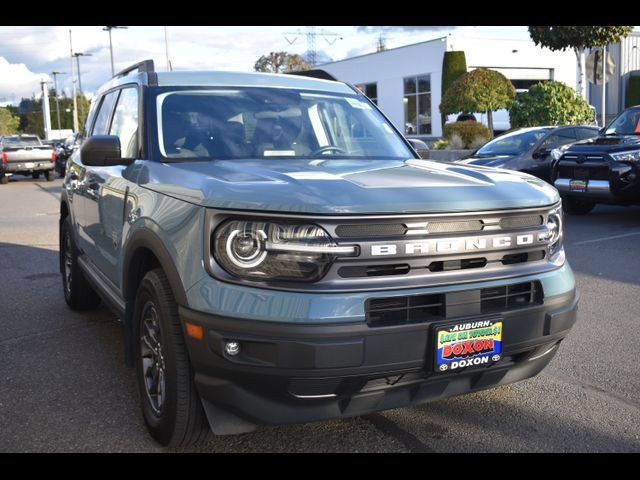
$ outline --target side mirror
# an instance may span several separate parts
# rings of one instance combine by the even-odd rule
[[[532,157],[537,160],[541,160],[545,158],[545,157],[549,155],[549,150],[545,148],[542,148],[532,153]]]
[[[551,156],[554,162],[555,161],[559,161],[563,154],[563,151],[558,148],[556,148],[551,151]]]
[[[101,167],[104,166],[130,165],[136,159],[128,158],[122,158],[121,153],[120,139],[116,136],[110,135],[95,135],[85,140],[80,149],[81,160],[84,165]]]
[[[423,159],[429,159],[429,149],[426,143],[420,140],[416,139],[411,139],[407,138],[406,140],[409,142],[412,147],[419,155]]]

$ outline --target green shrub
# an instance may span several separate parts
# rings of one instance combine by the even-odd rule
[[[630,76],[628,79],[626,94],[625,104],[625,108],[633,106],[640,105],[640,76]]]
[[[453,82],[467,71],[466,59],[464,51],[446,51],[443,58],[441,93],[441,99],[448,88]]]
[[[435,142],[434,143],[432,148],[436,150],[444,150],[448,148],[449,144],[448,140],[444,139],[440,139]]]
[[[447,123],[444,127],[444,137],[449,140],[451,145],[451,140],[455,134],[462,140],[462,148],[466,149],[471,148],[472,144],[475,145],[478,143],[478,137],[481,137],[485,142],[491,138],[491,133],[487,127],[481,123],[473,121],[464,121],[460,122]]]
[[[545,81],[534,85],[526,92],[519,95],[517,100],[511,107],[509,111],[511,128],[547,125],[568,125],[589,124],[593,119],[593,113],[587,101],[574,89],[561,82],[555,81]]]

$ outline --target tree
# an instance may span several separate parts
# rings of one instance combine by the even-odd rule
[[[503,75],[496,71],[484,68],[479,68],[464,74],[452,83],[445,93],[439,106],[441,114],[446,115],[461,112],[486,112],[489,130],[493,135],[493,122],[492,111],[510,107],[515,97],[515,89],[512,83]]]
[[[23,133],[30,133],[44,137],[44,130],[42,108],[42,102],[34,96],[30,98],[22,98],[17,110],[20,118],[19,131]],[[73,99],[63,94],[59,99],[60,111],[61,129],[73,129]],[[76,95],[78,107],[78,117],[80,129],[82,132],[89,110],[90,104],[87,98],[83,95]],[[50,93],[49,101],[50,105],[51,125],[53,129],[58,129],[57,122],[55,95]]]
[[[299,54],[292,54],[283,51],[279,52],[271,52],[267,55],[261,56],[256,62],[253,69],[257,72],[265,72],[276,73],[302,71],[309,70],[310,66]]]
[[[443,98],[448,88],[453,82],[467,71],[466,59],[464,51],[446,51],[443,58],[441,88],[441,98]],[[443,114],[441,122],[443,128],[446,121],[445,117]]]
[[[610,43],[618,43],[633,30],[633,26],[528,26],[529,32],[531,38],[536,44],[554,51],[563,51],[569,48],[573,49],[577,59],[579,74],[579,81],[578,90],[582,97],[586,97],[585,76],[585,57],[584,52],[586,48],[603,47]]]
[[[17,133],[20,121],[19,117],[14,115],[11,111],[7,108],[0,107],[0,135],[8,135]]]
[[[518,100],[514,102],[510,110],[510,123],[512,127],[528,127],[546,125],[574,125],[590,123],[593,119],[593,113],[587,101],[574,89],[561,82],[555,81],[545,81],[534,85],[526,92],[519,95]]]

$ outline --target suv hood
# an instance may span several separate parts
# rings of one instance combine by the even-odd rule
[[[624,135],[622,136],[600,136],[576,143],[569,147],[565,153],[570,152],[578,153],[582,152],[607,151],[625,150],[629,147],[636,148],[640,148],[640,135]]]
[[[546,206],[560,201],[556,188],[532,176],[518,172],[482,167],[414,159],[403,161],[361,160],[285,160],[269,159],[265,160],[224,160],[182,163],[136,162],[139,168],[138,183],[143,187],[202,206],[227,209],[327,214],[426,213],[520,208]]]

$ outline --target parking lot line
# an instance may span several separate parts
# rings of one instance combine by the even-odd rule
[[[640,235],[640,231],[638,232],[634,232],[623,234],[599,238],[588,240],[577,242],[570,244],[573,246],[582,245],[592,243],[609,240],[628,237],[631,236]]]

